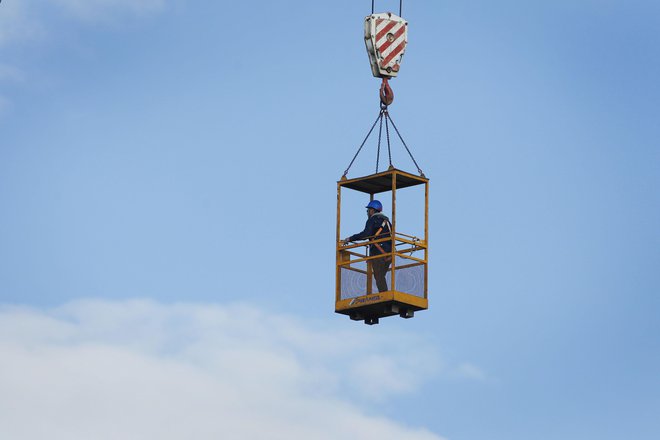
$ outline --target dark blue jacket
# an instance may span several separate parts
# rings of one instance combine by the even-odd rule
[[[349,237],[350,241],[364,240],[369,238],[376,239],[386,238],[390,237],[390,226],[389,219],[383,213],[376,213],[368,219],[362,232],[355,234]],[[385,253],[390,253],[392,248],[391,241],[386,241],[384,242],[378,243]],[[382,253],[375,244],[371,244],[369,252],[370,255],[378,255]],[[378,237],[373,237],[381,227],[383,228]]]

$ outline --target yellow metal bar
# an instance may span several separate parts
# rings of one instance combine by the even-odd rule
[[[338,245],[337,250],[343,249],[344,250],[356,248],[358,247],[371,245],[376,243],[380,243],[388,241],[392,240],[391,239],[386,237],[387,238],[383,238],[375,240],[370,240],[363,242],[347,245],[341,245],[341,242],[338,242]],[[411,243],[409,244],[413,244],[415,243]]]
[[[342,266],[343,269],[350,270],[356,272],[362,273],[363,274],[367,274],[367,271],[365,270],[360,269],[348,266]]]
[[[395,291],[394,294],[394,300],[403,303],[415,306],[421,309],[428,309],[428,303],[427,299],[417,296],[401,292]]]
[[[345,262],[338,262],[337,265],[342,267],[348,265],[377,259],[381,258],[385,258],[391,255],[387,254],[378,254],[380,255],[371,256],[357,259]]]
[[[337,244],[337,251],[341,250],[345,250],[357,248],[366,245],[366,243],[357,243],[344,245],[340,240]]]
[[[382,239],[364,241],[362,242],[345,245],[341,244],[344,242],[338,241],[337,244],[337,251],[341,250],[345,250],[352,249],[377,243],[387,242],[392,240],[392,238],[380,238]],[[394,239],[396,245],[396,242],[405,243],[423,248],[427,247],[425,241],[414,241],[398,237],[396,237]]]
[[[401,265],[396,267],[396,270],[399,270],[414,267],[425,265],[425,263],[420,262],[416,262],[411,264]]]
[[[428,262],[428,224],[428,220],[429,205],[428,207],[429,199],[429,185],[428,180],[425,184],[425,215],[424,238],[425,246],[424,255],[425,253],[424,260]],[[424,298],[428,300],[428,263],[424,270]]]
[[[427,262],[426,260],[414,257],[397,252],[396,255],[402,258],[413,260],[421,263],[426,264]]]
[[[426,249],[423,247],[414,246],[409,248],[399,249],[396,251],[399,253],[408,253],[420,251]]]
[[[342,185],[338,184],[337,189],[337,211],[336,234],[336,240],[338,244],[341,239],[340,234],[341,207],[341,186]],[[340,300],[341,296],[341,278],[339,263],[341,258],[339,249],[337,249],[336,256],[337,267],[336,268],[336,302]]]
[[[336,311],[349,309],[353,308],[357,308],[363,306],[367,304],[375,304],[394,300],[395,295],[394,292],[388,291],[386,292],[375,293],[370,295],[362,295],[355,298],[350,298],[338,301],[336,304]],[[360,301],[356,301],[356,298],[360,298]]]
[[[344,250],[345,254],[358,257],[360,258],[368,256],[366,254],[362,254],[354,252],[349,251],[345,251]]]
[[[413,245],[421,247],[426,247],[426,245],[425,241],[413,241],[397,237],[396,240],[402,243],[406,243],[412,245]]]
[[[338,184],[342,186],[350,184],[355,182],[364,180],[368,178],[373,178],[395,173],[412,179],[417,181],[421,183],[425,183],[429,181],[427,178],[416,175],[394,168],[381,172],[376,174],[338,181]]]
[[[341,311],[353,309],[359,309],[369,305],[381,303],[396,302],[409,305],[419,310],[424,310],[428,308],[428,303],[427,299],[406,293],[391,290],[384,292],[376,293],[369,295],[363,295],[338,301],[335,306],[335,311]]]
[[[408,177],[421,182],[428,182],[429,180],[428,178],[419,176],[420,175],[416,175],[397,169],[393,169],[393,171],[400,175]]]
[[[410,235],[399,232],[397,232],[398,237],[399,236],[403,236],[413,239],[418,239],[419,241],[419,238],[415,236]]]
[[[395,169],[392,173],[392,222],[391,220],[392,229],[390,232],[392,258],[391,283],[390,289],[394,291],[396,287],[395,280],[396,282],[395,268],[396,264],[395,251],[396,251],[394,238],[396,235],[396,183],[397,173]]]
[[[371,264],[367,263],[367,295],[371,295],[371,294],[374,290],[373,273],[373,269],[371,266]],[[378,243],[378,240],[371,240],[370,236],[368,244],[371,244]],[[369,194],[369,202],[373,202],[374,198],[374,194]]]

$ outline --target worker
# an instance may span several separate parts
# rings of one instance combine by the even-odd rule
[[[344,244],[354,241],[367,239],[374,240],[391,237],[391,230],[389,218],[382,213],[382,203],[377,200],[373,200],[366,206],[368,219],[362,232],[353,235],[343,240]],[[391,263],[391,256],[387,255],[380,258],[369,260],[379,293],[388,290],[386,278],[386,274]],[[392,253],[392,244],[390,240],[378,243],[371,243],[369,247],[369,255],[373,256]]]

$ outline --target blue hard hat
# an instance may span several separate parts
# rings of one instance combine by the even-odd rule
[[[374,209],[379,212],[382,211],[382,204],[380,201],[376,200],[373,200],[369,202],[369,204],[365,207]]]

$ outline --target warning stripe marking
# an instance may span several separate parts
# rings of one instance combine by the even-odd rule
[[[378,54],[378,58],[381,60],[385,60],[385,59],[389,58],[392,53],[395,53],[394,57],[395,56],[404,50],[405,42],[402,38],[392,45],[385,51],[381,53]],[[398,46],[403,45],[400,47]]]
[[[389,22],[382,30],[378,31],[375,39],[376,41],[377,42],[385,36],[392,28],[398,24],[397,22],[393,21],[389,21]]]
[[[395,57],[402,51],[405,46],[405,41],[403,41],[394,49],[393,49],[391,53],[385,58],[381,64],[382,65],[386,65]]]
[[[387,50],[387,48],[391,46],[393,44],[403,35],[405,31],[405,27],[401,26],[396,32],[394,35],[394,39],[392,41],[386,40],[383,44],[378,47],[378,49],[384,56],[383,52]]]

